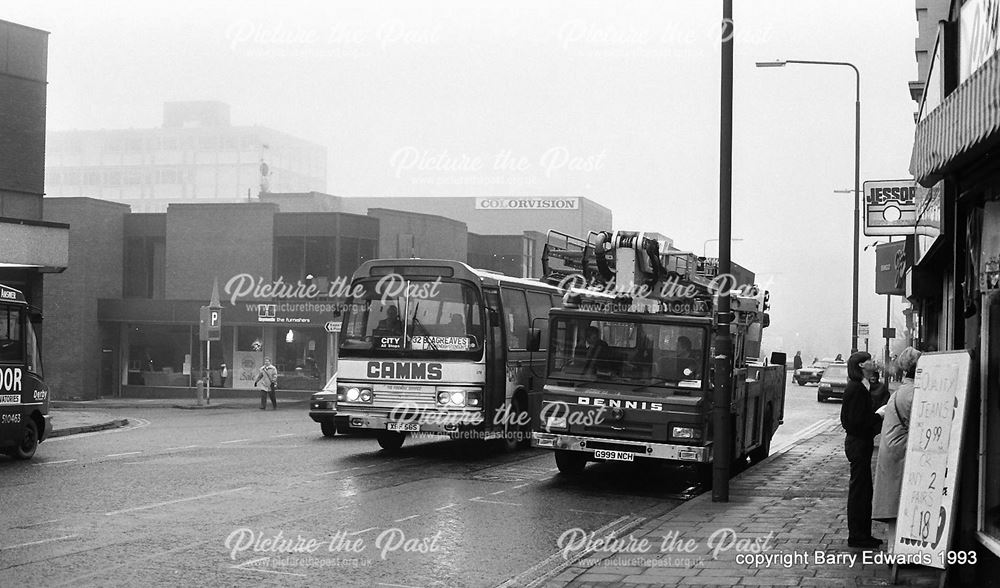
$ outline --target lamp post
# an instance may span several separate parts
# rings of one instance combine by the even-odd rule
[[[703,257],[707,257],[707,247],[708,243],[713,242],[718,242],[719,240],[717,237],[712,239],[705,240],[703,247]],[[744,240],[741,238],[732,238],[729,242],[741,242]]]
[[[855,125],[855,167],[854,204],[853,267],[853,279],[851,349],[852,354],[858,350],[858,338],[857,334],[858,318],[859,262],[860,208],[860,75],[857,67],[850,63],[844,62],[801,60],[778,60],[771,62],[757,62],[756,66],[761,68],[772,67],[783,67],[787,64],[838,66],[850,67],[854,71],[856,78]]]

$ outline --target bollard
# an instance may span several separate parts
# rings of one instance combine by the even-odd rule
[[[205,390],[205,384],[204,380],[200,379],[196,381],[197,401],[197,405],[202,406],[204,402]]]

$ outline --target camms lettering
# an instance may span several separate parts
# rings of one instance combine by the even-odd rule
[[[614,408],[626,408],[644,410],[660,411],[664,410],[663,404],[658,402],[638,401],[614,399],[578,397],[578,405],[605,407]]]
[[[370,361],[367,365],[367,374],[368,378],[410,380],[442,380],[442,365],[438,363],[414,362]]]

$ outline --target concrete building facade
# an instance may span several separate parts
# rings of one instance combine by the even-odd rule
[[[168,203],[193,202],[240,202],[256,196],[263,190],[279,192],[325,190],[327,148],[279,131],[259,126],[240,126],[231,124],[229,105],[218,102],[169,102],[164,104],[163,123],[160,128],[102,130],[71,130],[49,132],[47,179],[49,196],[87,196],[129,204],[134,212],[164,212]]]

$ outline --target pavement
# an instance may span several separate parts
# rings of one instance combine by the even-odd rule
[[[843,450],[844,434],[839,424],[829,424],[811,437],[803,438],[731,479],[729,503],[713,502],[709,491],[658,517],[647,520],[627,534],[616,535],[617,542],[583,544],[566,555],[566,563],[537,584],[559,588],[583,588],[601,586],[775,586],[860,587],[892,585],[890,566],[874,560],[883,550],[867,551],[847,547],[846,509],[849,465]],[[938,586],[939,571],[927,566],[900,567],[896,585]],[[873,523],[873,535],[884,539],[887,535],[884,523]]]

